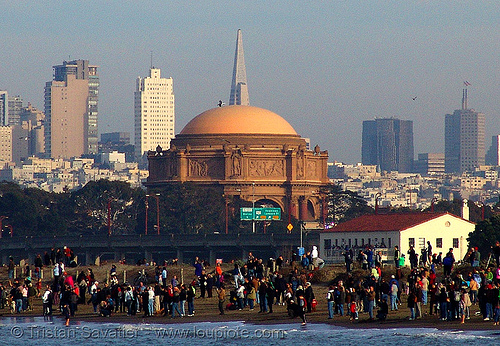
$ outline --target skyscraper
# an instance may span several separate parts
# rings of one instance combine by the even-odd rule
[[[462,109],[456,110],[451,114],[445,115],[445,169],[447,173],[459,173],[472,170],[477,167],[485,164],[485,114],[467,108],[467,88],[463,89],[462,105]]]
[[[408,120],[401,120],[393,118],[380,118],[363,122],[362,145],[362,163],[365,165],[378,165],[382,171],[412,172],[414,156],[413,139],[413,122]]]
[[[12,96],[8,97],[8,106],[9,110],[8,123],[10,125],[20,125],[20,115],[22,111],[23,107],[23,99],[18,95],[16,96]]]
[[[9,92],[0,90],[0,126],[4,126],[8,125],[8,108],[9,110],[8,103],[8,93]]]
[[[244,57],[243,45],[242,40],[241,29],[238,29],[237,35],[235,55],[233,73],[229,103],[229,105],[249,105],[249,98],[245,64]]]
[[[160,69],[151,67],[149,76],[145,78],[137,77],[136,86],[136,90],[134,94],[135,132],[135,154],[137,162],[142,160],[143,154],[149,150],[155,150],[158,145],[167,151],[170,147],[170,140],[174,138],[175,124],[175,104],[172,78],[161,78],[161,74]]]
[[[489,165],[500,166],[500,135],[495,135],[493,136],[492,137],[492,143],[486,155],[485,161],[486,165]]]
[[[45,129],[46,153],[49,157],[58,158],[65,158],[78,157],[84,154],[96,154],[98,141],[97,130],[97,112],[99,79],[97,73],[97,66],[89,65],[88,60],[75,60],[70,62],[64,61],[62,65],[54,66],[54,80],[46,83],[45,92],[45,110],[46,120]]]

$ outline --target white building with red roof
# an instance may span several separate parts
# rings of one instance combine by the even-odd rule
[[[320,256],[328,263],[343,263],[344,257],[340,255],[345,248],[353,248],[355,257],[359,251],[369,246],[381,251],[391,265],[393,262],[394,247],[398,246],[402,254],[405,254],[407,266],[409,264],[408,253],[410,246],[414,246],[416,253],[420,256],[422,248],[426,247],[429,240],[432,247],[432,253],[443,253],[443,257],[452,247],[456,261],[463,259],[467,252],[468,246],[467,238],[475,228],[475,223],[465,219],[449,213],[404,213],[400,214],[377,214],[365,215],[340,224],[330,229],[320,232]]]

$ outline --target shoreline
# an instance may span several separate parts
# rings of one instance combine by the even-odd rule
[[[297,318],[292,318],[280,311],[272,314],[261,314],[248,316],[249,311],[231,311],[222,316],[218,315],[208,315],[204,313],[190,317],[178,317],[174,318],[163,316],[144,317],[139,315],[129,316],[118,313],[110,317],[102,317],[92,313],[76,315],[70,319],[70,327],[77,326],[81,323],[111,323],[133,325],[165,325],[171,327],[177,324],[230,323],[240,323],[261,326],[296,325],[301,328],[301,319]],[[410,321],[405,318],[398,318],[394,316],[385,321],[370,321],[363,315],[358,321],[349,321],[348,317],[335,316],[333,320],[328,320],[326,314],[319,312],[307,314],[307,324],[318,325],[318,324],[327,325],[349,329],[368,329],[386,330],[409,329],[433,329],[441,331],[472,331],[483,332],[496,331],[500,334],[500,326],[494,326],[492,321],[484,321],[480,318],[475,316],[462,325],[459,321],[439,321],[433,317],[425,316],[421,319]],[[1,313],[0,320],[6,321],[12,319],[29,319],[34,318],[43,319],[42,315],[33,313],[11,314]],[[61,326],[65,325],[63,315],[53,314],[51,322],[60,322]],[[43,320],[39,322],[50,322]]]

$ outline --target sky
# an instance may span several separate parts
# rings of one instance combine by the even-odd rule
[[[491,136],[500,133],[500,1],[422,0],[387,1],[383,0],[274,1],[53,1],[0,0],[0,88],[43,110],[43,90],[46,82],[52,79],[52,67],[70,59],[87,59],[99,68],[100,83],[99,100],[99,133],[129,131],[133,137],[133,96],[136,78],[148,76],[152,51],[154,67],[160,68],[164,77],[174,77],[177,134],[196,115],[215,106],[220,98],[227,102],[229,97],[237,29],[242,29],[248,85],[251,105],[268,109],[284,117],[301,136],[311,138],[311,143],[329,151],[330,161],[353,163],[361,161],[362,121],[382,117],[394,117],[414,121],[414,153],[444,152],[444,115],[460,108],[464,81],[469,81],[469,107],[486,114],[486,150],[491,142]]]

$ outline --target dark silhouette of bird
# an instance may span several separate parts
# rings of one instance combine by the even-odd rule
[[[416,100],[417,98],[417,96],[416,96],[412,98],[412,100]]]
[[[218,105],[218,107],[221,107],[226,104],[221,100],[219,100]]]

